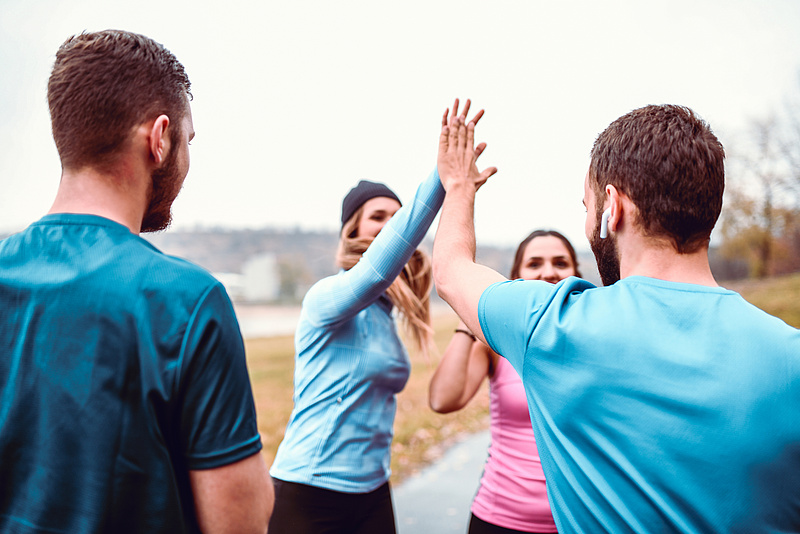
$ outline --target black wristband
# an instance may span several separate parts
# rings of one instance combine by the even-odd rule
[[[462,333],[470,337],[473,341],[477,341],[477,339],[475,335],[468,331],[464,329],[458,329],[458,328],[453,331],[456,333]]]

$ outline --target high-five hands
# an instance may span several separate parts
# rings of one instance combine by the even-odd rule
[[[481,110],[467,123],[467,115],[471,105],[470,99],[466,101],[463,111],[458,114],[459,100],[456,98],[448,122],[448,114],[450,110],[446,110],[442,118],[442,128],[440,136],[437,163],[440,180],[445,190],[449,192],[454,187],[465,186],[471,188],[473,193],[479,189],[487,180],[491,176],[497,172],[497,167],[490,167],[482,171],[478,170],[476,163],[477,159],[486,147],[486,143],[481,143],[474,148],[474,129],[485,111]]]

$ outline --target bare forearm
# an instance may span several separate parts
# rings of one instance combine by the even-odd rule
[[[474,210],[475,190],[459,184],[448,191],[443,204],[442,212],[433,247],[433,275],[437,290],[440,296],[452,306],[453,293],[458,291],[458,274],[465,264],[474,264],[476,246],[474,228]]]
[[[457,331],[453,335],[431,380],[429,388],[429,406],[438,413],[449,413],[463,408],[473,395],[466,395],[470,385],[468,381],[469,377],[470,359],[474,343],[472,336]]]
[[[478,303],[484,290],[493,283],[504,280],[503,276],[489,268],[475,263],[475,239],[473,218],[474,192],[459,186],[451,189],[446,196],[434,244],[433,255],[433,272],[438,294],[449,304],[469,329],[480,340],[485,342],[478,319]]]

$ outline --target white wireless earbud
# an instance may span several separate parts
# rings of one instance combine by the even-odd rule
[[[602,214],[601,219],[601,224],[599,238],[603,239],[607,238],[608,234],[608,220],[611,215],[611,208],[607,208]]]

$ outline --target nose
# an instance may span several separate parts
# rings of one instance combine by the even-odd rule
[[[550,282],[557,282],[558,278],[557,274],[551,262],[545,262],[542,269],[541,276],[542,280]]]

